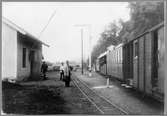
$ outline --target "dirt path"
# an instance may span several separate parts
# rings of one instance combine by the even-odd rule
[[[82,94],[74,85],[75,84],[71,83],[71,87],[66,88],[65,86],[64,88],[64,82],[63,82],[59,80],[59,76],[56,72],[52,72],[48,74],[49,79],[45,81],[31,82],[21,83],[21,85],[12,84],[8,83],[3,83],[2,86],[3,91],[2,92],[3,107],[3,111],[8,114],[100,114],[97,110]]]

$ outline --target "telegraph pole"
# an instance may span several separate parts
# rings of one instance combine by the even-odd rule
[[[82,67],[81,72],[83,76],[83,29],[81,27],[81,69]]]
[[[89,28],[89,39],[90,45],[89,43],[90,47],[89,45],[90,50],[89,57],[89,76],[91,76],[91,28],[90,24],[84,24],[80,25],[73,25],[76,26],[81,27],[85,27],[85,26]],[[83,28],[81,28],[81,71],[83,75]]]
[[[92,75],[91,71],[92,73],[91,60],[91,38],[92,40],[91,31],[91,26],[89,24],[89,74],[90,78]]]

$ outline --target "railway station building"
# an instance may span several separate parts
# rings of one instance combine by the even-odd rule
[[[18,26],[9,20],[3,17],[2,20],[2,80],[22,81],[29,79],[36,80],[38,80],[40,76],[40,69],[42,62],[42,57],[43,59],[42,52],[42,45],[48,46],[48,45],[39,40],[35,37]]]

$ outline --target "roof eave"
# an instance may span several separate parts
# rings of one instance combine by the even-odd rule
[[[49,45],[41,41],[26,31],[17,25],[13,23],[13,22],[8,19],[4,17],[2,17],[2,22],[3,22],[12,28],[16,30],[24,35],[26,35],[32,39],[48,47],[51,47]]]
[[[51,47],[49,45],[41,41],[29,33],[25,34],[32,39],[48,47]]]

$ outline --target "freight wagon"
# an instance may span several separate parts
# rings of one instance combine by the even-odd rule
[[[129,80],[133,80],[133,87],[143,92],[151,95],[161,100],[163,100],[164,96],[164,76],[165,78],[164,71],[164,55],[165,51],[164,32],[164,23],[161,23],[152,28],[145,32],[123,46],[123,67],[124,79]]]
[[[127,43],[121,44],[110,49],[98,58],[99,62],[100,72],[104,74],[111,75],[111,77],[115,77],[126,82],[128,84],[129,84],[138,90],[142,92],[150,95],[160,100],[163,100],[164,96],[164,76],[165,78],[164,71],[165,71],[164,62],[165,45],[164,38],[164,23],[161,23],[148,30]],[[103,58],[107,58],[105,63],[101,63]],[[107,70],[105,68],[106,66]]]

